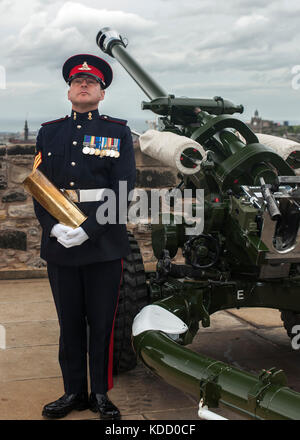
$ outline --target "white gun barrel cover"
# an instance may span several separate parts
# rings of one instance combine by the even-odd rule
[[[200,153],[202,157],[201,161],[206,159],[206,153],[203,147],[197,142],[187,137],[168,132],[162,132],[150,129],[141,135],[139,139],[141,151],[146,154],[155,159],[161,161],[164,165],[173,167],[177,169],[182,173],[191,175],[197,173],[200,169],[200,163],[194,168],[188,168],[183,166],[180,160],[181,154],[188,148],[194,148]]]

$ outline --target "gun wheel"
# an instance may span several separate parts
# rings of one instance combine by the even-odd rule
[[[291,311],[281,311],[281,320],[283,321],[284,327],[286,330],[289,337],[292,338],[295,334],[292,333],[292,330],[295,325],[300,325],[300,313],[298,313]]]
[[[132,325],[134,318],[141,309],[148,304],[148,293],[146,281],[146,276],[142,256],[140,252],[139,246],[132,233],[128,233],[128,235],[131,251],[129,255],[123,259],[123,274],[115,323],[114,330],[114,342],[113,371],[115,375],[133,369],[137,363],[136,355],[132,347],[131,337],[132,331]]]

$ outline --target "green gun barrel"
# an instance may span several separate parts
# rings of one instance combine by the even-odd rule
[[[282,370],[265,370],[259,377],[230,366],[224,363],[193,352],[171,340],[167,335],[157,331],[148,331],[134,338],[134,345],[140,357],[145,365],[168,383],[198,399],[204,398],[204,402],[210,407],[218,406],[209,403],[213,398],[233,410],[255,419],[268,420],[300,420],[300,394],[281,384],[276,384],[277,376],[283,376]]]
[[[217,96],[212,99],[205,99],[175,98],[175,96],[168,94],[133,58],[126,50],[127,43],[117,32],[109,27],[105,27],[99,31],[96,38],[97,46],[105,53],[118,60],[119,62],[134,80],[147,96],[151,99],[150,103],[142,102],[142,109],[148,109],[159,115],[167,115],[171,112],[172,114],[176,113],[179,118],[184,116],[194,120],[196,117],[195,111],[199,106],[204,111],[214,114],[225,114],[242,113],[244,109],[242,105],[236,105],[229,101]]]
[[[120,35],[115,31],[108,27],[106,27],[100,30],[96,38],[97,45],[101,48],[102,51],[117,59],[120,63],[141,88],[150,99],[154,99],[159,97],[163,97],[168,95],[144,70],[125,50],[126,44]]]
[[[133,324],[133,346],[138,356],[149,369],[171,385],[191,395],[211,408],[218,407],[220,403],[236,412],[243,414],[253,419],[266,420],[300,420],[300,394],[287,387],[286,377],[282,371],[275,368],[264,370],[257,376],[229,365],[190,350],[180,344],[164,330],[165,324],[169,320],[165,315],[161,322],[161,331],[155,326],[148,330],[142,328],[139,332],[135,331],[138,327]],[[182,328],[189,328],[191,324],[191,318],[192,312],[189,306],[189,297],[179,297],[174,295],[154,303],[156,309],[154,313],[157,322],[157,306],[176,316],[182,323]],[[136,316],[135,321],[140,318],[140,322],[150,322],[149,314],[145,317],[142,312]]]

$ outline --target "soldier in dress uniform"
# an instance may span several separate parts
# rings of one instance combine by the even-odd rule
[[[107,393],[113,386],[112,374],[113,358],[113,331],[123,268],[123,258],[130,253],[126,224],[122,222],[99,224],[96,215],[98,207],[105,201],[99,197],[104,187],[113,190],[116,197],[116,212],[119,205],[119,181],[127,184],[127,194],[134,188],[136,175],[135,160],[131,133],[125,121],[105,115],[99,115],[98,106],[112,80],[112,71],[108,63],[99,57],[87,54],[71,56],[63,65],[63,77],[69,85],[68,98],[72,103],[71,116],[43,123],[37,137],[37,153],[34,164],[60,189],[73,190],[77,205],[87,218],[78,228],[74,229],[61,224],[34,199],[35,213],[42,227],[41,256],[47,263],[48,274],[60,325],[59,358],[63,378],[65,394],[59,399],[44,406],[42,414],[47,417],[57,418],[63,417],[73,410],[89,409],[99,413],[102,419],[117,419],[121,416],[118,408],[109,400]],[[87,372],[87,322],[89,326],[89,365],[91,393],[88,397]]]

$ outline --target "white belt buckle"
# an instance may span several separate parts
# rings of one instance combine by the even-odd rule
[[[104,192],[106,188],[99,188],[97,189],[91,189],[83,190],[79,190],[79,198],[80,202],[91,202],[100,201],[103,193]]]

